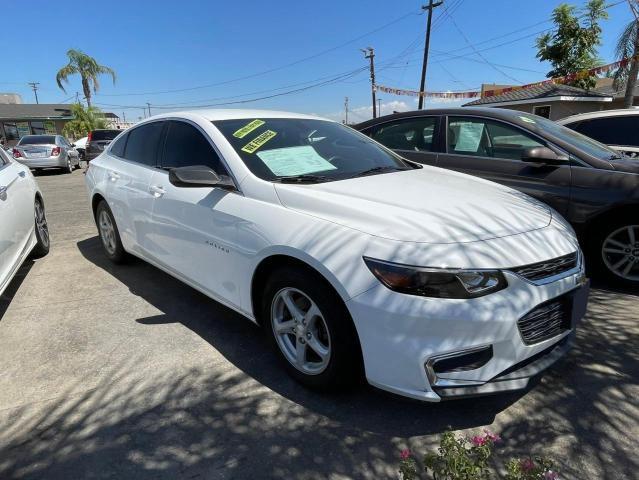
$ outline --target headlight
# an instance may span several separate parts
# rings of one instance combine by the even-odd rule
[[[499,270],[473,270],[428,268],[404,265],[364,257],[364,261],[373,274],[389,289],[402,293],[430,297],[456,299],[477,298],[504,289],[507,285],[506,279]]]

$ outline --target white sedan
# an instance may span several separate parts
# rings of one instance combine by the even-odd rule
[[[325,389],[347,385],[363,374],[371,385],[412,398],[430,400],[525,388],[531,378],[553,363],[569,348],[577,322],[584,313],[589,290],[575,233],[555,211],[517,191],[460,173],[413,164],[347,126],[312,116],[266,111],[214,110],[161,115],[148,119],[118,136],[104,153],[91,162],[85,179],[105,255],[117,264],[132,253],[263,326],[292,376],[308,386]]]
[[[27,167],[11,159],[4,150],[0,149],[0,296],[2,294],[24,260],[31,254],[37,257],[46,255],[49,250],[49,234],[42,195],[35,179]]]

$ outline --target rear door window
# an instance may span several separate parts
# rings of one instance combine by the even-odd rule
[[[157,157],[158,147],[162,138],[162,131],[164,126],[164,122],[154,122],[139,126],[131,130],[128,134],[128,138],[125,148],[123,157],[128,160],[145,165],[155,167],[157,163],[156,161]]]
[[[128,134],[125,134],[121,137],[111,145],[110,152],[112,154],[119,157],[124,157],[124,151]]]
[[[437,117],[423,117],[421,118],[413,118],[403,119],[387,123],[377,127],[369,133],[372,138],[390,149],[398,150],[421,151],[430,152],[434,150],[435,129],[437,121]]]

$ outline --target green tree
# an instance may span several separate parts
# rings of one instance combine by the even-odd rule
[[[601,29],[599,22],[608,18],[603,0],[589,0],[585,8],[579,9],[572,5],[564,4],[559,5],[553,12],[552,17],[555,27],[553,31],[538,37],[536,43],[538,51],[537,58],[550,62],[553,68],[547,75],[548,78],[567,76],[596,66],[601,63],[597,55],[597,47],[601,42]],[[580,88],[589,89],[595,86],[596,82],[595,76],[578,77],[567,83]]]
[[[621,33],[618,39],[615,51],[616,58],[619,60],[630,58],[631,60],[617,70],[614,75],[614,84],[617,91],[625,87],[624,108],[628,108],[632,107],[634,98],[634,91],[639,71],[639,32],[639,20],[636,18],[628,24]],[[639,3],[635,0],[631,5],[633,13],[639,13]]]
[[[91,106],[91,89],[95,94],[100,89],[99,76],[105,74],[110,75],[114,84],[116,79],[115,71],[108,67],[101,65],[92,57],[79,50],[71,49],[66,52],[70,62],[56,73],[56,81],[59,88],[66,92],[62,82],[67,83],[69,77],[76,74],[80,75],[82,84],[83,92],[89,106]]]
[[[76,103],[71,106],[71,110],[74,118],[71,121],[67,122],[63,129],[63,133],[67,136],[77,139],[86,136],[88,132],[97,129],[101,129],[108,128],[108,123],[101,111],[98,108],[91,106],[85,108],[82,104]]]

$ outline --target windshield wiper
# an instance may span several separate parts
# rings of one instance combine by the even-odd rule
[[[331,181],[335,179],[330,177],[321,175],[305,174],[300,175],[284,176],[275,179],[281,183],[317,183]]]
[[[396,167],[397,166],[378,166],[355,174],[352,178],[360,177],[380,173],[395,171],[403,171],[408,169]]]

